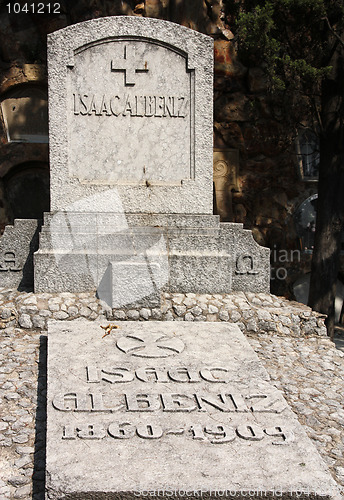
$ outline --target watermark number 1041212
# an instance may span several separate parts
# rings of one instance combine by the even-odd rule
[[[38,3],[35,2],[31,3],[21,3],[18,2],[14,3],[10,3],[6,4],[7,9],[9,14],[17,14],[21,13],[36,14],[61,14],[61,5],[59,2],[47,3],[40,2]]]

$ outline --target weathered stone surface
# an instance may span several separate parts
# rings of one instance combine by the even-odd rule
[[[162,287],[166,282],[169,274],[165,272],[165,279],[162,278],[162,271],[158,262],[146,261],[142,259],[133,258],[132,260],[116,262],[110,262],[109,267],[97,290],[98,296],[114,308],[119,308],[133,303],[145,305],[146,301],[149,306],[153,307],[160,304],[160,291]]]
[[[262,92],[266,91],[268,86],[268,79],[266,73],[262,68],[261,68],[254,67],[249,69],[248,76],[248,86],[250,91],[255,93]]]
[[[149,273],[149,265],[160,267],[155,276],[155,289],[178,293],[227,293],[233,290],[268,292],[270,272],[268,249],[259,246],[254,240],[250,231],[244,230],[241,224],[225,223],[220,224],[218,216],[208,216],[144,215],[94,214],[58,213],[56,217],[48,215],[40,237],[41,247],[35,254],[35,292],[61,292],[65,290],[76,292],[98,289],[100,295],[109,305],[114,304],[118,307],[123,303],[123,292],[116,297],[111,291],[115,285],[112,267],[141,262]],[[128,273],[121,273],[122,278],[127,280],[126,286],[138,290],[140,273],[136,275],[136,284],[132,283]],[[123,279],[120,285],[116,286],[119,293],[124,284]],[[132,302],[129,297],[127,304]]]
[[[215,74],[227,77],[232,79],[235,78],[243,78],[247,72],[247,70],[238,59],[233,44],[227,40],[223,40],[219,39],[214,41],[214,53],[215,63],[214,68]]]
[[[27,314],[22,314],[19,318],[19,325],[23,328],[27,328],[29,329],[33,327],[32,322],[29,315]]]
[[[278,314],[290,317],[294,323],[301,326],[301,333],[296,335],[290,327],[288,336],[258,332],[250,332],[248,339],[269,373],[275,386],[281,389],[320,454],[329,466],[333,476],[344,492],[344,476],[340,474],[344,467],[344,447],[339,409],[344,408],[344,395],[342,389],[344,374],[344,353],[337,349],[325,334],[313,331],[311,336],[303,336],[303,325],[318,314],[313,311],[309,317],[299,318],[307,307],[269,294],[243,294],[237,292],[227,296],[217,296],[217,300],[233,308],[240,296],[243,305],[250,304],[256,318],[259,307],[254,304],[259,300],[265,308],[274,308],[272,321],[277,321]],[[9,483],[8,479],[23,474],[30,476],[35,463],[35,473],[32,479],[35,500],[44,499],[45,437],[45,397],[46,377],[44,343],[45,332],[9,327],[0,330],[0,396],[3,400],[0,418],[0,442],[3,461],[0,468],[0,497],[6,499],[15,498],[18,489]],[[0,289],[0,307],[12,308],[35,298],[32,294]],[[170,308],[189,299],[201,304],[215,303],[215,296],[177,295],[168,294]],[[44,302],[54,297],[61,307],[72,299],[63,293],[55,297],[51,294],[36,295],[38,307],[46,307]],[[94,294],[70,294],[77,305],[91,305],[94,301]],[[12,437],[30,431],[30,442],[23,445],[13,443]],[[32,463],[21,469],[16,464],[16,460],[30,456]],[[17,392],[20,398],[4,399],[4,394]],[[162,315],[161,310],[153,309],[155,315],[158,311]],[[317,325],[324,320],[318,317]],[[32,498],[28,495],[23,498]]]
[[[99,297],[113,307],[131,306],[157,306],[161,291],[180,293],[227,293],[233,290],[264,292],[269,290],[269,251],[258,246],[240,224],[219,224],[219,217],[211,215],[213,206],[212,167],[212,39],[194,31],[160,20],[125,17],[114,17],[95,20],[71,26],[50,35],[48,46],[50,99],[51,177],[51,200],[53,212],[46,215],[40,238],[40,249],[35,255],[35,292],[77,292],[97,290]]]
[[[215,107],[214,112],[216,121],[225,122],[231,120],[238,122],[245,122],[249,120],[249,115],[250,111],[249,102],[248,98],[240,93],[232,94],[224,95],[215,101]]]
[[[216,498],[216,492],[225,490],[260,498],[265,490],[282,498],[298,498],[300,490],[309,498],[319,498],[322,494],[334,499],[336,487],[325,466],[280,392],[269,383],[269,376],[237,327],[233,325],[156,322],[145,323],[119,322],[106,337],[100,323],[78,320],[73,322],[50,322],[48,338],[48,392],[47,497],[51,499],[66,498],[120,498],[152,491],[192,492],[201,491]]]
[[[49,84],[50,91],[49,108],[50,122],[51,208],[55,210],[113,212],[182,213],[212,213],[212,184],[210,175],[212,163],[212,100],[213,42],[211,38],[189,29],[164,21],[121,16],[102,18],[73,25],[48,36]],[[95,136],[102,137],[102,141],[94,141]]]
[[[18,288],[32,287],[33,283],[33,252],[38,248],[38,229],[39,225],[37,220],[31,219],[16,219],[13,226],[6,226],[5,231],[0,240],[0,286]]]

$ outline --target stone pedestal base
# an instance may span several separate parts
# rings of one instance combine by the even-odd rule
[[[240,291],[268,292],[270,275],[269,260],[269,250],[260,246],[254,241],[251,231],[244,230],[242,224],[220,223],[218,216],[202,216],[133,214],[79,213],[60,212],[56,214],[46,214],[40,238],[40,249],[35,255],[35,292],[79,292],[97,289],[102,296],[107,297],[107,303],[124,305],[124,298],[130,303],[139,301],[152,294],[159,295],[161,291],[187,293],[228,293],[235,290]]]

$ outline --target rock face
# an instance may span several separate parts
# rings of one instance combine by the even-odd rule
[[[233,19],[227,14],[222,0],[192,0],[181,2],[170,0],[149,0],[97,1],[79,0],[73,3],[61,1],[60,14],[47,14],[41,17],[24,14],[9,14],[6,5],[0,6],[0,34],[3,39],[0,66],[0,98],[4,99],[9,91],[16,86],[30,83],[43,89],[47,86],[46,73],[46,40],[47,34],[64,27],[87,20],[105,16],[122,15],[150,17],[168,20],[212,36],[215,44],[215,65],[214,94],[215,104],[214,127],[214,148],[230,148],[239,151],[240,159],[237,190],[228,193],[230,221],[244,223],[246,229],[254,229],[254,236],[260,244],[284,249],[297,248],[298,243],[291,214],[301,202],[316,191],[315,185],[306,184],[300,180],[295,155],[294,137],[287,134],[281,118],[266,96],[266,80],[262,68],[247,68],[238,59],[230,27]],[[7,223],[13,223],[13,216],[6,194],[6,175],[19,165],[24,165],[25,169],[33,168],[26,162],[31,162],[42,167],[48,160],[47,144],[16,143],[8,141],[6,126],[0,121],[0,232]],[[307,267],[307,263],[301,263],[300,271]],[[286,286],[281,286],[278,291],[286,291]],[[293,268],[297,267],[299,263],[293,262]]]

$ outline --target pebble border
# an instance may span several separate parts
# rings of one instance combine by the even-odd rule
[[[71,320],[81,317],[93,320],[104,317],[105,320],[121,320],[144,321],[151,320],[174,321],[227,321],[237,324],[243,333],[256,332],[265,332],[270,334],[297,337],[309,335],[327,336],[326,329],[324,325],[324,316],[299,303],[289,301],[284,298],[265,293],[255,293],[234,292],[230,294],[176,294],[163,293],[161,299],[161,306],[153,308],[144,307],[124,309],[112,309],[103,301],[97,299],[94,293],[62,293],[58,294],[44,293],[36,294],[0,289],[0,329],[18,328],[47,330],[48,320]]]

